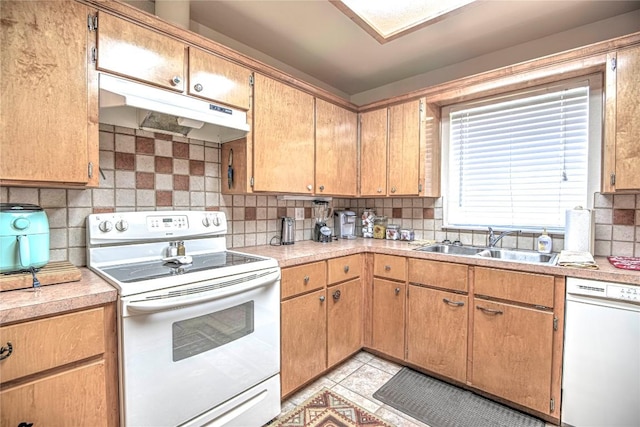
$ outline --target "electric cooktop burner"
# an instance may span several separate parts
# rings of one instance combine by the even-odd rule
[[[179,264],[157,260],[102,268],[103,272],[111,276],[118,281],[124,283],[131,283],[173,276],[179,274],[186,274],[200,271],[246,264],[256,262],[263,261],[264,259],[231,252],[220,252],[192,256],[192,263],[188,264]]]

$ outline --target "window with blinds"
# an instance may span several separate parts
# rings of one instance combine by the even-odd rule
[[[448,107],[448,190],[446,196],[446,226],[473,228],[490,226],[508,228],[561,230],[564,226],[565,210],[579,206],[587,206],[589,137],[589,81],[532,91],[515,96],[495,98],[491,100]]]

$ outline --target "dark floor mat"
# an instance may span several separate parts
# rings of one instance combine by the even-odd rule
[[[408,368],[404,368],[374,393],[373,397],[396,409],[421,421],[432,427],[545,427],[545,422],[539,419],[502,405],[468,391],[433,378]]]

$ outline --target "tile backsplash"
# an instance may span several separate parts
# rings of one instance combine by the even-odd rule
[[[311,200],[281,200],[272,195],[255,195],[233,196],[221,194],[220,144],[206,142],[105,125],[100,125],[100,187],[93,189],[63,189],[8,187],[0,187],[0,201],[12,203],[32,203],[44,207],[50,221],[51,261],[68,260],[78,266],[86,265],[85,218],[92,213],[119,211],[196,209],[219,210],[226,213],[229,226],[227,241],[228,247],[252,246],[276,243],[279,235],[279,219],[283,216],[294,217],[296,208],[303,208],[305,219],[296,221],[296,240],[310,240],[314,224]],[[424,198],[402,198],[358,199],[334,198],[331,205],[336,209],[351,209],[360,217],[364,209],[374,209],[378,215],[386,215],[391,223],[415,230],[416,239],[437,240],[459,240],[464,244],[486,245],[487,232],[481,231],[442,230],[442,199]],[[608,195],[596,194],[594,199],[595,219],[595,255],[640,256],[640,194]],[[535,249],[537,234],[508,235],[501,240],[502,246]],[[563,235],[552,235],[554,252],[563,248]]]

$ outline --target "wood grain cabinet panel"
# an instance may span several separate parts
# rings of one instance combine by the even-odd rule
[[[254,181],[253,190],[257,192],[278,192],[304,194],[312,194],[314,190],[315,147],[314,142],[314,100],[313,96],[260,74],[255,73],[254,79],[253,152],[253,173]]]
[[[388,127],[387,116],[387,109],[385,108],[360,114],[360,196],[385,196],[387,193],[387,131]]]
[[[98,182],[98,103],[97,73],[89,63],[89,49],[93,42],[87,27],[87,19],[90,9],[76,1],[2,1],[2,18],[0,22],[0,76],[0,139],[1,143],[0,166],[0,179],[3,185],[40,186],[45,183],[49,186],[96,186]]]
[[[408,281],[411,283],[446,289],[454,291],[468,292],[468,265],[410,258],[408,261]]]
[[[388,166],[388,195],[395,196],[419,196],[420,173],[419,169],[420,161],[420,132],[421,126],[420,101],[417,100],[389,107]]]
[[[415,364],[428,370],[463,383],[466,382],[467,364],[468,296],[418,286],[410,285],[407,296],[407,361]]]
[[[179,92],[185,92],[185,69],[186,65],[185,56],[186,47],[184,43],[162,34],[104,12],[100,12],[98,17],[97,54],[97,69],[127,77]]]
[[[316,169],[315,176],[315,193],[321,195],[348,196],[356,196],[357,190],[357,114],[336,105],[317,98],[316,103],[316,121],[315,162]]]
[[[554,277],[552,276],[530,273],[526,273],[504,270],[480,267],[475,267],[475,274],[474,293],[478,295],[482,295],[526,304],[544,306],[550,308],[554,306]]]
[[[328,306],[327,311],[327,366],[331,367],[344,360],[362,348],[363,336],[363,300],[362,281],[358,278],[330,287],[327,293]]]
[[[374,266],[373,270],[374,276],[382,277],[405,282],[407,275],[406,268],[406,258],[398,256],[381,254],[374,254]]]
[[[330,259],[327,262],[327,282],[329,285],[351,279],[360,276],[362,273],[362,255],[357,254],[348,256]]]
[[[606,75],[605,128],[605,146],[603,154],[603,192],[627,191],[640,189],[640,122],[640,78],[640,47],[636,46],[612,52],[608,56]]]
[[[250,80],[252,72],[246,68],[197,48],[189,47],[188,52],[189,63],[188,70],[189,79],[188,94],[204,98],[216,102],[222,103],[245,110],[249,110],[251,93]]]
[[[300,294],[323,288],[326,284],[327,272],[325,261],[318,262],[282,269],[281,286],[281,298],[284,299]]]
[[[406,302],[405,297],[407,284],[377,278],[373,278],[373,284],[372,307],[373,316],[372,323],[372,347],[377,350],[398,359],[404,359],[405,313]]]
[[[326,354],[327,339],[326,318],[326,291],[324,289],[287,300],[281,303],[281,392],[284,397],[325,370],[327,365]]]

